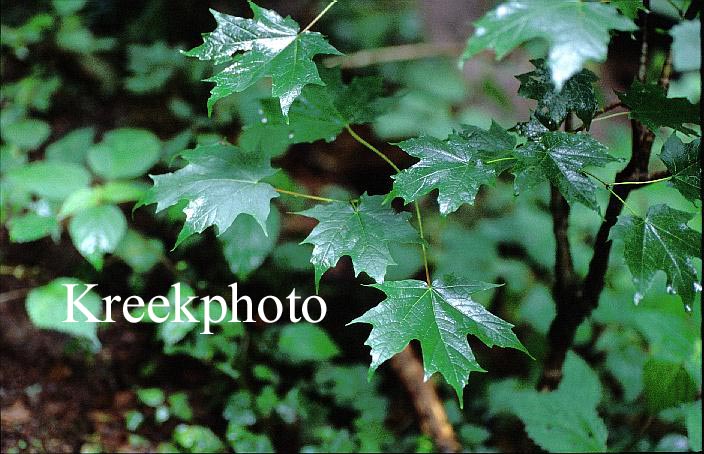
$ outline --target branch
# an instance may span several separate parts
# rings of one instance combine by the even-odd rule
[[[441,56],[452,57],[458,57],[462,52],[464,45],[460,43],[419,43],[413,44],[394,46],[365,50],[346,55],[327,58],[322,63],[327,67],[333,67],[338,65],[342,68],[355,68],[364,67],[376,64],[419,59]]]
[[[432,439],[439,452],[455,453],[461,451],[461,446],[457,440],[454,430],[449,421],[443,405],[432,381],[425,381],[423,366],[409,345],[391,359],[391,365],[409,394],[415,408],[421,430]]]

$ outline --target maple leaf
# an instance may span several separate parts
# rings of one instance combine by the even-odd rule
[[[654,132],[660,127],[668,127],[693,136],[696,132],[683,124],[699,124],[699,106],[691,103],[685,98],[668,98],[664,88],[656,84],[645,83],[635,80],[628,90],[617,94],[622,103],[630,109],[629,118],[637,120]]]
[[[701,283],[697,281],[697,274],[694,264],[694,258],[701,258],[701,234],[691,229],[686,223],[692,219],[692,214],[673,209],[665,204],[650,206],[645,218],[633,216],[621,216],[611,232],[610,239],[621,239],[624,243],[624,255],[626,263],[632,274],[636,290],[634,298],[635,304],[640,301],[651,286],[658,270],[664,271],[667,276],[667,289],[669,293],[679,293],[686,307],[691,307],[696,293],[701,291]]]
[[[569,202],[580,202],[597,211],[598,207],[595,195],[597,187],[582,171],[586,166],[602,166],[607,163],[616,160],[607,153],[606,147],[594,139],[589,134],[579,133],[575,134],[559,131],[552,131],[543,134],[534,141],[529,141],[523,146],[516,149],[518,160],[513,170],[515,177],[515,188],[517,193],[521,191],[532,187],[543,181],[547,180],[557,187]]]
[[[384,196],[369,196],[364,193],[357,202],[332,202],[318,205],[297,214],[317,219],[319,223],[303,242],[314,245],[311,261],[315,269],[316,289],[323,273],[336,265],[339,259],[346,255],[351,257],[356,276],[363,271],[378,282],[383,282],[387,266],[396,264],[391,255],[390,248],[392,244],[419,242],[418,234],[408,222],[411,213],[396,213],[389,205],[383,205]]]
[[[250,1],[249,3],[254,15],[253,20],[228,15],[210,10],[217,22],[217,28],[212,32],[204,35],[204,44],[184,53],[188,56],[196,57],[202,60],[212,60],[215,64],[228,63],[227,67],[207,80],[216,84],[208,101],[208,109],[210,113],[216,101],[233,93],[243,91],[265,76],[272,77],[272,96],[279,98],[282,113],[286,116],[292,103],[301,93],[303,87],[309,84],[323,84],[313,59],[317,54],[340,54],[320,33],[307,31],[300,32],[300,26],[290,17],[284,18],[274,11],[262,8]]]
[[[607,49],[610,38],[609,30],[631,31],[637,28],[632,20],[620,15],[613,6],[592,2],[584,2],[580,0],[513,0],[502,3],[475,23],[476,29],[474,34],[468,41],[467,46],[462,58],[465,60],[490,47],[495,50],[497,59],[501,58],[520,44],[538,38],[546,40],[549,44],[548,57],[548,64],[553,82],[557,90],[561,90],[566,81],[580,70],[588,60],[604,61],[607,55]]]
[[[665,164],[671,174],[671,182],[686,198],[693,202],[696,200],[701,200],[701,177],[700,154],[700,138],[688,143],[684,143],[673,133],[663,146],[660,158]]]
[[[400,196],[407,202],[416,200],[434,189],[439,189],[438,201],[441,214],[446,215],[457,210],[462,203],[472,204],[481,185],[494,183],[497,175],[506,168],[506,162],[516,144],[515,138],[493,121],[489,131],[473,126],[465,126],[461,132],[450,135],[445,141],[426,136],[407,140],[398,144],[404,151],[415,157],[420,158],[419,162],[393,176],[394,180],[394,190],[390,196]]]
[[[272,186],[261,181],[274,173],[266,157],[244,152],[228,143],[219,143],[205,146],[200,146],[181,155],[189,164],[173,173],[158,175],[151,175],[154,185],[137,206],[157,203],[157,213],[183,200],[189,201],[183,210],[186,215],[185,223],[178,237],[175,247],[192,234],[201,232],[213,224],[218,227],[218,235],[223,234],[240,214],[250,214],[266,233],[266,223],[270,210],[270,200],[278,195]]]
[[[370,323],[373,328],[365,344],[371,347],[370,375],[381,364],[405,348],[410,341],[418,340],[421,344],[426,379],[436,372],[440,372],[455,390],[462,404],[463,387],[468,383],[468,374],[473,371],[484,371],[477,361],[467,341],[467,334],[472,334],[488,346],[511,347],[528,353],[512,331],[513,325],[495,316],[470,297],[475,293],[499,286],[494,284],[462,281],[451,275],[441,280],[435,280],[430,287],[426,282],[415,280],[393,281],[372,285],[386,294],[387,299],[350,323]]]

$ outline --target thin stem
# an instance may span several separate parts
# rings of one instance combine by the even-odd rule
[[[598,117],[593,119],[591,123],[604,120],[612,118],[629,114],[629,111],[623,111],[621,112],[620,112],[608,115]]]
[[[589,172],[582,170],[582,174],[583,173],[595,179],[599,182],[615,197],[635,216],[639,216],[637,212],[619,195],[611,188],[612,184],[610,184],[599,177]]]
[[[617,182],[609,183],[610,186],[621,185],[642,185],[660,182],[665,181],[672,179],[672,175],[668,176],[651,180],[641,181],[631,181]]]
[[[515,157],[502,157],[504,158],[499,158],[486,161],[485,160],[485,164],[490,164],[498,162],[518,159]]]
[[[394,169],[397,173],[401,171],[399,167],[395,164],[385,155],[379,150],[361,137],[347,124],[345,127],[352,137],[361,144],[373,152],[382,159]]]
[[[427,249],[425,243],[424,233],[421,214],[418,202],[414,202],[416,217],[418,223],[424,266],[426,281],[429,287],[431,284],[427,255]],[[346,129],[354,139],[381,158],[394,169],[397,173],[402,172],[398,166],[379,150],[361,137],[348,125],[346,125]]]
[[[342,200],[323,197],[310,195],[282,189],[278,188],[274,188],[274,190],[280,193],[296,197],[301,198],[319,201],[326,202],[339,202],[346,203],[349,201]]]
[[[323,60],[323,64],[327,67],[333,67],[338,65],[342,68],[358,68],[378,64],[401,61],[407,61],[440,56],[455,57],[459,57],[465,45],[461,43],[420,43],[377,48],[364,50],[350,54],[330,57]]]
[[[321,19],[338,0],[332,0],[307,26],[298,34],[301,34],[310,30],[313,25]]]

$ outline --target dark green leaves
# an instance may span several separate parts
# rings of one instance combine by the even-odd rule
[[[395,181],[393,195],[399,196],[408,202],[416,200],[434,189],[439,189],[438,201],[441,214],[446,215],[457,210],[462,203],[472,204],[481,184],[491,184],[500,172],[504,169],[516,144],[515,138],[494,122],[488,131],[472,126],[466,126],[463,131],[451,135],[444,141],[426,136],[408,140],[398,144],[402,149],[411,155],[421,159],[418,163],[394,176]]]
[[[154,182],[154,186],[139,205],[157,203],[157,213],[183,200],[187,200],[189,204],[182,210],[186,215],[185,224],[177,239],[176,246],[192,234],[201,232],[211,225],[217,225],[219,235],[224,233],[241,213],[252,215],[266,233],[265,225],[270,209],[270,200],[278,195],[271,186],[260,180],[275,173],[264,157],[244,152],[230,144],[222,143],[198,147],[194,150],[187,151],[181,156],[190,163],[178,171],[168,174],[151,176]]]
[[[408,222],[409,213],[396,214],[390,206],[382,204],[384,197],[363,194],[357,202],[333,202],[318,205],[299,214],[317,219],[319,223],[303,242],[314,245],[311,261],[315,268],[316,287],[323,273],[335,265],[340,258],[346,255],[351,257],[356,275],[363,271],[378,282],[383,282],[387,266],[395,264],[390,251],[392,245],[400,243],[409,243],[419,241],[417,233]]]
[[[612,6],[595,2],[585,2],[578,0],[512,0],[503,3],[475,23],[476,29],[474,34],[469,40],[463,56],[465,60],[483,50],[491,48],[495,50],[497,58],[501,58],[520,44],[538,38],[546,40],[549,44],[548,65],[553,82],[558,90],[561,90],[565,82],[582,68],[585,62],[589,60],[603,61],[606,57],[611,30],[631,31],[636,28],[632,21],[620,15]]]
[[[650,287],[657,271],[662,270],[667,274],[667,289],[669,293],[679,293],[686,307],[691,307],[696,293],[701,291],[701,285],[697,280],[694,259],[701,257],[701,234],[689,228],[686,224],[692,218],[691,214],[676,210],[664,205],[657,205],[650,207],[645,218],[635,217],[621,217],[612,231],[612,238],[623,239],[625,248],[624,252],[626,263],[631,271],[636,289],[634,300],[638,304]]]
[[[665,409],[693,400],[697,392],[697,386],[688,373],[682,364],[656,359],[651,359],[644,366],[643,372],[644,392],[648,409],[652,414],[656,414]]]
[[[586,166],[601,166],[615,159],[608,154],[606,147],[601,144],[587,134],[572,134],[560,131],[543,133],[536,141],[529,141],[522,147],[517,148],[518,161],[513,170],[516,176],[515,183],[516,192],[532,187],[546,179],[556,186],[569,202],[579,202],[593,209],[599,209],[595,198],[596,186],[582,171]]]
[[[290,144],[312,142],[323,139],[329,141],[333,140],[347,125],[368,123],[372,121],[382,112],[384,101],[381,97],[383,90],[382,78],[374,77],[353,78],[349,85],[343,84],[339,69],[321,70],[321,77],[326,86],[309,85],[305,87],[301,95],[293,103],[286,119],[283,115],[278,102],[272,99],[265,99],[261,101],[259,117],[255,123],[245,126],[239,141],[240,146],[248,150],[262,152],[270,156],[281,154]]]
[[[617,94],[622,103],[630,109],[629,117],[639,121],[654,132],[661,126],[672,128],[691,135],[696,133],[690,128],[683,124],[699,124],[699,106],[691,103],[685,98],[668,98],[665,89],[656,84],[646,84],[636,80],[626,92]]]
[[[436,372],[441,373],[458,394],[461,404],[464,387],[467,383],[469,373],[473,371],[484,371],[475,358],[466,338],[467,334],[473,334],[488,346],[510,347],[527,352],[511,329],[512,325],[493,315],[480,304],[472,300],[471,295],[477,292],[498,287],[494,284],[462,281],[452,276],[446,276],[444,280],[435,280],[430,288],[425,282],[415,280],[395,281],[372,285],[384,292],[388,298],[351,323],[372,323],[373,328],[366,342],[372,349],[371,371],[400,351],[412,340],[417,339],[422,347],[426,379]]]
[[[283,18],[274,11],[261,8],[250,1],[250,6],[254,14],[254,19],[234,17],[211,10],[218,24],[214,31],[204,36],[204,43],[185,54],[203,60],[213,60],[215,64],[228,63],[226,68],[208,80],[216,83],[208,102],[209,112],[216,101],[233,93],[242,91],[266,76],[270,76],[272,80],[272,95],[279,98],[282,111],[286,116],[292,103],[301,93],[304,86],[310,84],[323,85],[312,57],[318,54],[340,54],[320,33],[306,31],[299,34],[300,26],[289,17]]]
[[[688,143],[684,143],[673,133],[663,146],[663,149],[660,155],[660,159],[664,162],[672,176],[671,181],[676,188],[688,199],[693,202],[701,198],[701,169],[699,161],[700,157],[700,138]]]
[[[593,84],[598,80],[597,76],[589,70],[583,69],[568,79],[561,91],[556,91],[548,69],[544,60],[531,60],[536,69],[530,72],[516,76],[521,83],[518,93],[524,97],[538,101],[535,115],[545,126],[552,130],[557,130],[569,113],[573,111],[588,129],[598,106]]]

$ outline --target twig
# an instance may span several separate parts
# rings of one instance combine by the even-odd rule
[[[327,67],[333,67],[338,65],[342,68],[358,68],[383,63],[412,60],[441,56],[452,57],[456,57],[460,55],[463,49],[464,45],[460,43],[419,43],[404,45],[394,46],[365,50],[342,56],[336,56],[325,59],[322,63]]]
[[[391,366],[395,371],[409,394],[417,414],[421,430],[433,440],[439,452],[455,453],[461,451],[461,446],[456,437],[454,430],[447,417],[445,410],[432,381],[425,381],[423,366],[409,345],[391,359]]]
[[[332,0],[307,26],[299,33],[301,34],[309,31],[313,25],[319,21],[330,9],[339,0]]]
[[[32,288],[21,288],[7,291],[0,294],[0,304],[2,304],[17,300],[23,298]]]

